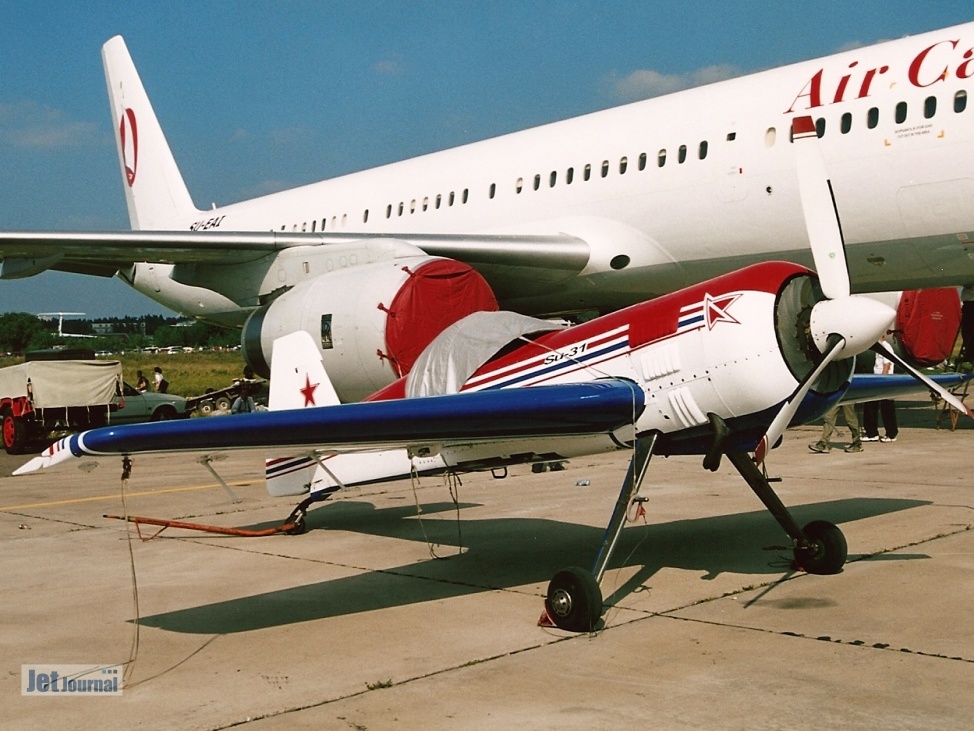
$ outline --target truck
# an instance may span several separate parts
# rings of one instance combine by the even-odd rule
[[[0,368],[0,413],[3,445],[8,454],[23,454],[32,441],[49,436],[52,432],[80,430],[107,425],[111,411],[118,409],[122,388],[122,370],[120,361],[86,359],[80,360],[29,360],[23,363]]]

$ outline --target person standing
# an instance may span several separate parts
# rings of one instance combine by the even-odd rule
[[[167,393],[169,384],[167,380],[164,378],[162,370],[158,365],[154,369],[154,376],[155,390],[160,393]]]
[[[809,445],[810,450],[817,453],[828,453],[831,449],[831,437],[836,431],[837,420],[840,408],[850,431],[852,441],[843,451],[851,453],[864,451],[863,450],[859,423],[854,404],[835,404],[824,416],[823,432],[818,442]]]
[[[884,399],[865,403],[863,409],[863,424],[865,434],[861,441],[872,442],[896,442],[898,430],[894,399]],[[874,374],[892,374],[894,370],[894,365],[892,361],[877,353],[873,370]],[[878,429],[878,418],[881,418],[885,432],[884,436],[879,436]]]
[[[974,362],[974,286],[963,287],[961,294],[962,305],[961,324],[961,338],[963,347],[961,353],[961,359],[970,362]]]

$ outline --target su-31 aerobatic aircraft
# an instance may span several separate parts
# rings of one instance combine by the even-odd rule
[[[725,454],[793,541],[796,565],[812,573],[840,571],[847,554],[845,539],[836,525],[820,519],[801,527],[777,497],[759,467],[788,425],[813,419],[843,396],[851,377],[854,355],[874,346],[969,416],[962,403],[877,342],[894,320],[894,310],[868,297],[850,295],[848,274],[832,194],[817,147],[813,120],[797,119],[794,151],[801,181],[800,192],[819,275],[799,265],[781,262],[761,263],[573,327],[503,312],[474,313],[442,332],[419,357],[410,374],[361,403],[337,404],[313,338],[300,331],[278,339],[271,383],[271,405],[317,406],[231,417],[101,428],[62,439],[16,473],[72,464],[86,467],[96,457],[122,458],[127,473],[130,455],[147,452],[190,452],[207,464],[227,449],[260,449],[268,453],[268,489],[285,495],[298,474],[294,495],[311,491],[284,524],[300,530],[306,508],[342,486],[417,471],[458,471],[557,459],[618,449],[632,450],[631,463],[592,570],[568,568],[555,574],[547,590],[546,613],[559,628],[578,631],[593,629],[603,610],[600,583],[652,455],[703,454],[705,467],[714,471]],[[307,473],[319,467],[331,480],[314,482]]]
[[[789,134],[792,117],[812,114],[841,208],[852,280],[859,292],[974,285],[974,43],[974,24],[966,24],[829,56],[604,111],[230,205],[200,211],[193,203],[122,38],[109,39],[102,52],[132,232],[99,233],[0,232],[0,279],[30,276],[48,269],[120,277],[142,293],[185,315],[241,327],[245,359],[260,375],[269,375],[273,340],[298,329],[314,336],[341,401],[359,400],[409,371],[415,357],[443,328],[496,298],[503,308],[531,315],[609,312],[760,261],[778,259],[810,264]]]

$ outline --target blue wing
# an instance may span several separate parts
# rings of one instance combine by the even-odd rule
[[[619,378],[592,382],[457,394],[432,397],[346,404],[317,408],[254,413],[226,417],[150,423],[96,429],[63,438],[14,473],[22,474],[83,457],[128,455],[140,453],[183,452],[205,453],[235,449],[258,449],[267,454],[312,447],[336,453],[434,444],[443,445],[506,440],[609,433],[634,422],[644,409],[644,392],[633,383]]]
[[[854,374],[849,387],[842,399],[841,403],[858,403],[886,399],[900,399],[916,396],[929,396],[930,392],[928,388],[909,374]],[[950,390],[962,385],[972,378],[971,374],[948,373],[927,376],[943,388]]]

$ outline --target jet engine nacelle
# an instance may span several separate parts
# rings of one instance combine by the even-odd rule
[[[468,265],[449,259],[421,255],[337,270],[302,282],[250,315],[242,331],[242,347],[246,362],[260,375],[269,377],[274,339],[301,329],[311,334],[322,353],[323,361],[341,401],[358,401],[407,373],[415,360],[429,342],[447,326],[472,312],[497,309],[497,301],[483,277]]]

